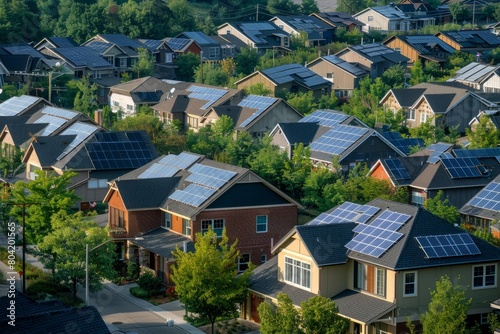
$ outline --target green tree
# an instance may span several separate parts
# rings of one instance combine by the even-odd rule
[[[466,128],[466,135],[470,143],[468,147],[472,149],[477,148],[486,148],[497,147],[499,142],[500,135],[500,131],[495,127],[488,115],[484,114],[480,118],[478,124],[474,125],[473,129]]]
[[[259,56],[256,50],[252,48],[248,47],[242,47],[240,51],[236,57],[236,73],[246,75],[248,75],[254,72],[255,68],[259,62]]]
[[[392,89],[403,88],[405,80],[406,70],[400,65],[394,65],[396,66],[392,66],[385,71],[382,76],[382,81]]]
[[[316,0],[302,0],[302,2],[300,8],[302,14],[305,15],[309,15],[313,13],[319,13],[320,11],[317,4]]]
[[[219,86],[223,87],[227,86],[229,79],[228,75],[221,66],[215,64],[209,63],[204,63],[195,70],[194,78],[196,83],[201,83],[214,86]],[[203,78],[201,77],[203,73]],[[203,69],[203,71],[200,70]]]
[[[453,55],[449,56],[445,64],[445,68],[452,70],[452,73],[458,69],[459,69],[465,66],[470,63],[475,61],[474,55],[466,52],[459,51],[455,51]]]
[[[338,315],[338,309],[335,304],[331,299],[320,296],[315,296],[306,301],[301,303],[301,316],[302,320],[301,325],[304,329],[306,334],[326,333],[347,333],[349,326],[349,320]]]
[[[273,92],[269,89],[265,87],[263,83],[256,83],[254,84],[244,88],[244,91],[248,94],[263,96],[270,96],[272,93]]]
[[[323,211],[330,209],[333,205],[329,196],[325,195],[329,192],[329,190],[341,176],[339,173],[333,172],[329,169],[324,167],[317,167],[310,172],[310,173],[306,178],[303,189],[303,193],[302,204],[318,208],[318,210]]]
[[[429,198],[425,200],[424,204],[424,208],[435,215],[451,223],[458,223],[460,215],[457,207],[453,206],[447,198],[443,200],[442,199],[444,195],[442,190],[439,190],[437,194],[433,198]]]
[[[230,141],[226,149],[226,151],[230,159],[230,163],[234,165],[240,166],[245,168],[249,168],[248,160],[250,155],[258,149],[254,142],[254,140],[249,132],[245,131],[238,133],[236,140]]]
[[[304,115],[310,114],[317,109],[317,101],[313,94],[312,90],[307,92],[288,93],[286,97],[287,102],[294,108],[298,111]]]
[[[500,63],[500,47],[496,47],[498,48],[493,49],[491,53],[494,65]]]
[[[164,143],[164,137],[163,135],[165,130],[164,125],[156,116],[143,113],[139,113],[134,117],[126,117],[115,122],[112,128],[115,131],[125,131],[142,130],[146,131],[155,147],[160,151],[161,147]]]
[[[428,310],[420,316],[420,320],[423,326],[423,334],[447,333],[466,334],[466,324],[467,312],[470,307],[472,300],[465,297],[465,291],[458,284],[453,284],[448,276],[442,276],[440,280],[436,282],[436,289],[431,292],[431,301],[428,306]]]
[[[177,68],[176,73],[179,80],[191,82],[193,79],[195,73],[195,69],[199,66],[200,62],[200,56],[194,54],[190,52],[186,53],[188,54],[183,54],[178,57],[176,64]]]
[[[261,303],[258,307],[259,316],[261,320],[260,331],[263,334],[278,334],[282,333],[297,334],[302,334],[304,333],[301,327],[301,321],[299,312],[292,303],[291,299],[285,293],[278,293],[277,298],[278,302],[276,306],[273,306],[267,302]]]
[[[310,159],[310,151],[309,147],[304,147],[302,142],[293,149],[292,158],[286,161],[283,172],[282,183],[288,194],[297,199],[300,199],[303,195],[303,189],[305,182],[313,167],[313,165]]]
[[[411,76],[410,79],[410,85],[416,85],[425,81],[426,81],[422,63],[420,59],[417,59],[414,63],[414,64],[410,71]]]
[[[38,245],[39,250],[43,253],[51,252],[54,256],[50,261],[42,257],[42,263],[50,268],[55,267],[56,271],[55,280],[71,290],[75,300],[79,286],[85,282],[85,254],[86,244],[88,244],[90,249],[108,240],[108,234],[107,230],[100,228],[91,216],[86,216],[81,211],[74,214],[69,214],[63,211],[52,216],[52,221],[53,231],[44,237]],[[98,251],[89,253],[89,287],[91,291],[96,291],[102,288],[101,278],[112,279],[114,275],[113,264],[115,257],[116,244],[111,243],[104,245]]]
[[[176,265],[173,270],[172,277],[180,301],[185,305],[186,311],[193,313],[212,324],[212,333],[214,333],[214,323],[218,317],[234,317],[237,313],[237,304],[244,302],[249,284],[249,278],[251,274],[252,266],[243,273],[238,274],[237,263],[240,255],[237,249],[237,240],[230,245],[224,229],[222,237],[218,238],[214,231],[210,230],[204,234],[196,233],[195,252],[185,253],[178,248],[173,253],[176,260]]]
[[[74,84],[78,89],[76,96],[74,100],[74,110],[79,111],[83,113],[92,118],[95,110],[97,109],[97,91],[98,87],[96,83],[91,83],[88,75],[84,77],[77,81],[73,81]]]
[[[290,0],[268,0],[266,8],[269,13],[274,14],[279,14],[284,12],[290,15],[299,13],[299,6],[292,1]]]
[[[456,23],[459,16],[463,11],[463,7],[461,3],[460,5],[460,2],[455,2],[457,3],[453,3],[448,6],[453,19],[453,22]]]
[[[261,143],[261,148],[250,155],[247,161],[251,169],[266,180],[281,189],[281,184],[283,171],[287,157],[285,152],[280,152],[278,147],[271,145],[271,138],[266,136]]]
[[[137,74],[137,78],[145,77],[146,76],[150,76],[154,74],[154,58],[146,48],[138,48],[138,61],[134,64],[132,68],[133,72]]]

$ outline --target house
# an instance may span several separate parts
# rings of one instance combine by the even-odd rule
[[[262,55],[268,50],[282,52],[290,51],[290,35],[288,33],[271,22],[228,22],[219,26],[217,34],[226,40],[236,45],[241,44],[256,49],[259,54]],[[239,43],[235,41],[239,39]]]
[[[236,105],[232,106],[224,105],[212,107],[203,117],[202,123],[205,127],[214,123],[224,115],[231,118],[235,127],[236,132],[248,132],[255,138],[261,137],[270,132],[278,123],[285,122],[297,122],[303,117],[299,112],[284,100],[280,98],[252,95],[247,95]]]
[[[500,254],[498,248],[454,226],[421,208],[380,199],[376,199],[363,206],[347,202],[320,215],[305,225],[296,226],[272,248],[273,258],[253,271],[249,295],[246,302],[242,307],[241,318],[259,321],[257,307],[263,302],[276,303],[278,293],[287,293],[295,307],[314,296],[318,295],[331,299],[338,309],[338,314],[350,321],[349,333],[403,333],[408,331],[406,324],[408,319],[417,326],[420,316],[428,307],[436,282],[445,274],[456,284],[466,287],[465,298],[473,300],[467,316],[469,321],[479,323],[491,310],[490,304],[497,298],[500,291],[497,283]]]
[[[461,221],[470,226],[481,228],[490,233],[496,238],[500,238],[500,224],[498,223],[500,216],[500,176],[497,176],[465,204],[459,211],[461,215]],[[500,149],[495,148],[483,149],[496,154],[500,153]]]
[[[369,7],[353,15],[353,18],[363,23],[363,31],[368,32],[372,30],[377,30],[382,32],[397,31],[406,31],[410,30],[410,17],[406,15],[392,5],[385,6]]]
[[[417,148],[424,149],[425,145],[423,140],[419,138],[403,138],[400,132],[394,131],[383,131],[379,133],[392,144],[396,147],[406,155],[410,155],[412,148]]]
[[[498,109],[494,96],[483,97],[476,91],[462,84],[450,82],[440,83],[422,83],[411,87],[407,89],[392,89],[384,96],[380,102],[383,106],[395,112],[402,109],[407,113],[406,125],[411,128],[416,127],[428,121],[433,125],[445,128],[450,127],[455,127],[459,133],[465,133],[465,129],[469,127],[469,123],[482,110]]]
[[[389,68],[396,65],[400,65],[404,68],[406,68],[409,58],[380,43],[371,43],[365,44],[347,47],[334,55],[350,63],[356,63],[356,67],[361,68],[369,72],[370,78],[374,79],[383,75],[384,72]]]
[[[300,205],[250,170],[210,160],[202,156],[186,152],[176,155],[170,154],[154,160],[150,163],[113,181],[104,201],[109,204],[108,222],[112,235],[127,238],[141,236],[142,240],[130,240],[132,244],[141,247],[142,251],[137,254],[142,265],[152,269],[168,282],[170,270],[169,265],[174,260],[172,252],[177,247],[186,251],[191,250],[196,233],[204,233],[210,228],[220,237],[224,228],[231,244],[238,239],[237,246],[241,254],[238,265],[240,270],[245,270],[250,262],[257,264],[266,262],[271,256],[270,250],[273,244],[283,237],[287,231],[297,224],[297,211]]]
[[[435,7],[426,1],[416,0],[404,0],[393,6],[406,15],[410,17],[409,21],[410,25],[410,30],[416,30],[421,29],[428,25],[445,24],[443,23],[451,22],[452,18],[449,8],[446,6],[439,6]]]
[[[121,112],[122,117],[135,116],[141,106],[153,106],[159,103],[162,96],[168,93],[178,85],[174,84],[170,84],[154,77],[148,76],[112,86],[110,87],[109,102],[112,112]]]
[[[17,116],[30,116],[39,110],[47,106],[51,106],[51,104],[43,98],[39,98],[27,95],[23,95],[16,97],[12,97],[5,101],[0,103],[0,117]]]
[[[319,13],[312,13],[311,16],[315,16],[336,29],[343,29],[347,31],[351,31],[356,30],[361,31],[363,25],[365,24],[355,19],[350,15],[346,13],[340,12],[321,12]]]
[[[491,57],[489,54],[490,51],[500,46],[500,38],[487,29],[481,30],[470,30],[448,31],[440,31],[434,35],[456,50],[471,53],[476,56],[478,62],[481,59],[488,61]]]
[[[296,63],[294,64],[289,64],[258,71],[255,72],[235,82],[238,89],[243,89],[258,83],[263,84],[265,88],[269,89],[274,96],[280,96],[289,93],[307,93],[311,91],[314,97],[318,99],[325,95],[329,96],[331,92],[332,83],[302,65]]]
[[[383,42],[384,45],[400,53],[408,58],[410,63],[413,63],[419,59],[424,65],[427,61],[438,63],[442,68],[449,56],[453,55],[455,51],[452,47],[445,43],[434,35],[395,35],[390,37]]]
[[[203,58],[210,62],[217,62],[223,59],[222,54],[221,45],[216,41],[211,38],[204,33],[200,31],[192,31],[190,32],[183,32],[176,36],[176,38],[191,39],[199,46],[201,50],[200,54],[201,54]]]
[[[499,66],[488,65],[472,62],[457,71],[454,76],[447,80],[449,82],[459,82],[476,90],[491,93],[500,92],[500,85]]]
[[[50,49],[64,47],[75,47],[80,45],[74,41],[71,37],[59,37],[55,36],[53,37],[47,37],[42,39],[41,41],[34,45],[34,48],[42,53],[44,53],[44,49]]]
[[[220,106],[227,106],[236,105],[242,98],[242,91],[237,89],[229,89],[213,86],[188,83],[181,83],[178,90],[177,89],[165,99],[157,104],[152,106],[155,115],[164,123],[178,122],[186,130],[191,129],[196,132],[201,127],[205,126],[204,121],[204,117],[213,107]]]
[[[376,131],[370,128],[354,117],[331,110],[317,110],[295,123],[279,123],[271,132],[272,144],[277,146],[291,158],[294,147],[301,143],[310,148],[310,158],[315,166],[324,166],[332,169],[333,159],[341,166],[343,171],[347,171],[358,163],[366,163],[369,167],[382,157],[391,157],[406,156],[403,152],[394,146]]]
[[[301,34],[306,34],[304,36],[307,40],[305,46],[311,47],[329,44],[333,41],[334,32],[334,28],[320,19],[314,16],[280,16],[282,15],[273,17],[269,20],[289,34],[296,37],[301,38]]]
[[[442,191],[444,198],[449,200],[450,204],[460,208],[483,188],[500,174],[500,164],[491,151],[478,149],[453,149],[453,144],[437,143],[407,157],[381,159],[374,164],[369,173],[372,177],[388,181],[396,188],[407,187],[409,191],[409,204],[423,206],[425,200],[435,197],[439,191]]]
[[[493,22],[495,23],[488,24],[484,26],[485,29],[489,29],[492,33],[498,36],[499,34],[500,36],[500,22]]]
[[[201,47],[192,39],[188,38],[164,38],[168,46],[174,53],[174,63],[180,54],[181,55],[191,53],[195,54],[200,55],[202,51]]]
[[[359,87],[359,82],[369,74],[369,71],[363,68],[359,67],[357,63],[350,63],[334,55],[329,55],[320,57],[307,64],[306,67],[323,78],[331,82],[333,86],[332,89],[337,97],[341,98],[344,97],[351,97],[353,90]]]
[[[95,306],[67,307],[58,300],[53,300],[38,302],[32,299],[19,291],[15,291],[15,300],[7,295],[0,297],[0,305],[4,310],[15,305],[15,327],[12,326],[12,320],[8,317],[3,317],[0,321],[0,331],[4,333],[12,332],[19,333],[35,332],[38,333],[55,333],[65,329],[76,328],[84,332],[91,333],[100,333],[105,334],[110,332],[106,324]],[[14,300],[16,304],[11,304]]]
[[[152,54],[154,58],[154,67],[155,77],[162,79],[167,79],[171,80],[176,79],[176,75],[175,70],[177,67],[173,64],[175,54],[174,49],[173,51],[165,40],[140,39],[139,41],[143,44],[149,49]]]
[[[17,85],[16,88],[23,84],[33,81],[34,72],[48,70],[54,62],[53,62],[28,44],[6,44],[4,45],[0,45],[0,84],[8,83]]]

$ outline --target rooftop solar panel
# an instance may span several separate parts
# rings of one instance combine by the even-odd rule
[[[331,127],[335,125],[339,124],[350,117],[344,114],[326,110],[317,110],[312,113],[299,120],[299,122],[318,122],[322,126],[326,126]]]
[[[169,200],[170,199],[189,205],[194,207],[198,207],[217,191],[216,190],[202,186],[194,184],[189,184],[185,189],[181,190],[177,190],[169,196]]]
[[[467,204],[474,207],[480,208],[497,212],[500,212],[500,182],[491,182],[470,200]]]
[[[193,85],[188,88],[191,93],[188,98],[192,98],[207,101],[207,103],[202,106],[201,109],[207,109],[214,103],[222,97],[229,91],[226,90],[213,88]]]
[[[201,185],[215,189],[218,189],[225,185],[231,178],[237,174],[236,172],[226,170],[214,167],[204,165],[200,164],[195,164],[189,169],[190,175],[185,180],[191,182]]]
[[[137,177],[142,179],[146,178],[151,178],[170,177],[175,175],[179,170],[184,169],[188,167],[199,158],[198,156],[183,152],[178,155],[170,154],[162,158],[157,162],[150,166],[143,172]]]
[[[167,177],[171,177],[175,175],[179,170],[179,168],[159,163],[155,163],[150,166],[137,177],[139,179],[158,178]]]
[[[500,147],[495,147],[497,148],[491,148],[469,149],[457,149],[453,150],[454,153],[456,157],[461,157],[465,158],[466,157],[487,158],[493,158],[499,156],[500,156]]]
[[[261,96],[253,95],[249,95],[238,104],[238,106],[250,108],[257,109],[250,117],[243,121],[240,125],[242,127],[249,125],[252,121],[258,117],[268,108],[277,101],[277,98]]]
[[[392,159],[385,159],[384,161],[388,168],[390,172],[393,176],[395,180],[404,180],[411,179],[411,177],[402,163],[400,159],[396,158]]]
[[[49,136],[60,128],[65,124],[67,123],[67,120],[62,118],[50,115],[42,115],[42,116],[33,122],[33,123],[37,124],[41,124],[44,123],[49,124],[45,127],[40,135],[43,136]]]
[[[349,202],[345,202],[330,213],[323,213],[307,224],[310,225],[327,224],[348,222],[365,223],[374,215],[381,209],[368,205],[361,205]]]
[[[364,128],[339,124],[335,126],[309,145],[312,150],[322,152],[329,154],[338,155],[342,154],[343,152],[364,135],[368,132],[368,129]]]
[[[482,175],[478,167],[481,165],[477,158],[441,158],[443,164],[450,175],[452,179],[460,178],[479,177]]]
[[[61,159],[77,146],[92,135],[95,132],[99,130],[100,127],[89,124],[82,123],[80,122],[76,122],[71,125],[60,134],[63,135],[76,135],[76,137],[65,149],[57,158],[57,161]]]
[[[20,114],[31,106],[40,99],[39,98],[26,95],[23,95],[19,97],[13,97],[0,104],[0,116],[15,116]]]
[[[68,110],[49,106],[48,106],[46,106],[41,112],[44,114],[55,116],[69,120],[74,118],[79,115],[77,114],[79,113]]]
[[[422,249],[428,258],[441,258],[481,254],[481,252],[468,233],[461,233],[459,234],[454,234],[440,235],[416,237],[416,239]]]
[[[175,51],[179,51],[183,49],[190,41],[190,39],[180,38],[171,38],[171,39],[167,41],[167,43],[171,49],[172,48]]]

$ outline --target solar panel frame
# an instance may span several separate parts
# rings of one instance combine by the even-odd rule
[[[490,183],[485,187],[470,200],[467,204],[468,205],[479,208],[499,212],[500,210],[500,182],[495,181]]]
[[[169,196],[169,200],[170,199],[189,205],[194,207],[198,207],[206,201],[210,197],[217,191],[211,188],[206,187],[194,184],[189,184],[185,189],[181,190],[177,190]]]
[[[429,259],[438,258],[454,257],[458,256],[479,255],[481,252],[468,233],[460,233],[458,234],[435,235],[415,237],[421,248]]]
[[[333,127],[328,131],[316,140],[311,143],[310,148],[311,150],[335,155],[340,155],[348,148],[368,132],[368,129],[364,128],[339,124]]]
[[[40,111],[43,112],[41,113],[50,115],[55,116],[69,120],[70,120],[78,116],[78,114],[79,113],[68,110],[60,108],[48,106],[47,106]]]
[[[25,95],[18,97],[12,97],[0,104],[0,116],[15,116],[20,114],[24,111],[30,107],[39,100],[39,98]]]
[[[219,189],[223,186],[232,178],[238,173],[210,166],[199,164],[195,164],[188,170],[191,174],[186,178],[186,182],[187,181],[215,189]]]
[[[308,223],[308,225],[328,224],[333,223],[354,222],[362,224],[366,223],[369,219],[373,217],[380,209],[369,205],[362,205],[346,201],[338,207],[333,211],[329,213],[323,213]]]
[[[33,122],[35,124],[40,124],[44,123],[48,124],[43,130],[41,134],[39,135],[44,136],[48,136],[50,135],[59,129],[65,124],[67,123],[67,120],[62,118],[46,114],[45,114]]]
[[[411,179],[411,177],[404,166],[399,158],[395,158],[391,159],[385,159],[384,162],[395,179],[396,180],[404,180]]]
[[[475,177],[479,177],[483,175],[481,173],[476,166],[480,166],[481,164],[475,157],[467,158],[446,158],[442,157],[441,160],[446,169],[450,175],[452,179],[464,178]]]
[[[228,93],[228,91],[223,89],[219,89],[194,85],[191,85],[187,90],[192,93],[187,96],[191,98],[207,101],[200,109],[206,110],[214,103]]]

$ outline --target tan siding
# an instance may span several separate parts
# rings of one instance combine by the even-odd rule
[[[400,49],[400,53],[405,56],[408,57],[410,62],[414,62],[419,59],[419,55],[417,51],[412,47],[406,43],[405,43],[398,38],[393,38],[390,42],[386,43],[383,43],[388,47],[394,49],[398,48]]]

